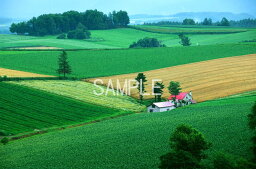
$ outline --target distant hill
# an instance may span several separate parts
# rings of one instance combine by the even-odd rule
[[[130,16],[131,22],[131,24],[142,24],[145,22],[150,22],[169,21],[181,21],[186,18],[191,18],[199,22],[203,20],[205,18],[211,18],[215,23],[215,21],[219,21],[224,17],[225,17],[230,20],[238,20],[250,18],[255,18],[255,16],[245,13],[236,14],[229,12],[181,12],[183,13],[179,13],[172,15],[150,15],[144,14],[132,15]]]

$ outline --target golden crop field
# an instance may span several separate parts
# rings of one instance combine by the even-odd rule
[[[169,97],[169,93],[167,87],[170,81],[177,81],[181,83],[182,91],[187,92],[192,91],[194,99],[199,102],[223,97],[252,90],[256,90],[256,54],[251,54],[249,55],[237,56],[206,61],[176,66],[165,68],[149,71],[144,72],[148,80],[146,88],[147,92],[152,92],[152,79],[160,79],[164,82],[165,90],[163,96],[165,98]],[[112,79],[115,88],[116,86],[116,79],[118,79],[123,86],[125,79],[134,79],[137,75],[137,73],[133,73],[131,74],[127,74],[107,77],[97,78],[103,80],[105,86],[107,84],[109,79]],[[138,92],[135,88],[131,92],[131,96],[138,97]],[[92,82],[96,79],[86,79],[86,81]],[[153,98],[152,94],[151,96],[146,96],[143,98]]]
[[[53,76],[45,75],[33,73],[21,71],[15,70],[10,69],[0,68],[0,76],[15,77],[55,77]]]

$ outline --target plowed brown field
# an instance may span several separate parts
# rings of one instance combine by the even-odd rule
[[[149,71],[144,72],[147,78],[148,82],[146,89],[149,93],[152,89],[151,79],[162,79],[166,87],[163,96],[166,99],[169,95],[167,88],[170,81],[177,81],[181,83],[181,86],[184,92],[192,91],[195,100],[199,102],[223,97],[230,95],[248,91],[252,90],[256,90],[256,54],[250,54],[252,55],[234,56],[235,57],[224,58],[206,61],[171,67],[165,68]],[[137,75],[137,73],[133,73],[131,74],[127,74],[107,77],[97,78],[103,80],[105,86],[107,85],[109,78],[113,80],[114,87],[116,87],[116,79],[119,79],[121,86],[126,79],[134,79]],[[131,92],[131,96],[138,97],[138,92],[135,88]],[[86,81],[92,82],[96,79],[86,79]],[[153,98],[152,94],[151,96],[145,96],[145,98]]]

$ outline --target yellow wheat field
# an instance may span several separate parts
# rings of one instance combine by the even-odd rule
[[[167,87],[170,81],[177,81],[181,83],[182,91],[185,92],[192,91],[194,99],[199,102],[214,99],[252,90],[256,90],[256,54],[252,54],[250,55],[237,56],[226,58],[224,58],[206,61],[176,66],[165,68],[149,71],[144,72],[148,80],[148,84],[146,88],[147,92],[152,92],[152,88],[151,79],[161,79],[164,83],[165,87]],[[98,78],[103,80],[105,85],[107,84],[109,79],[113,80],[114,87],[116,87],[116,79],[119,79],[122,85],[125,79],[134,79],[137,75],[137,73],[131,73],[133,74],[128,74],[106,77]],[[138,92],[135,88],[131,92],[131,96],[138,97]],[[165,88],[163,96],[166,99],[169,95],[168,90]],[[96,79],[88,79],[86,81],[92,82]],[[151,96],[145,96],[145,98],[153,98],[152,94]]]
[[[14,70],[10,69],[0,68],[0,76],[15,77],[54,77],[52,76],[39,74],[27,72]]]

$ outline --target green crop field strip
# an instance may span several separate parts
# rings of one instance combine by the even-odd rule
[[[140,49],[129,49],[107,50],[93,50],[67,51],[69,58],[73,73],[69,76],[76,76],[74,77],[84,78],[106,76],[121,74],[138,72],[157,69],[167,67],[202,61],[227,57],[256,53],[256,43],[242,43],[240,44],[210,45],[201,46],[183,47],[160,48]],[[48,75],[59,75],[56,73],[57,65],[57,59],[60,52],[58,51],[0,51],[0,67]]]
[[[47,47],[53,47],[67,49],[96,49],[123,48],[128,48],[133,42],[146,37],[155,38],[160,40],[169,47],[174,46],[180,46],[178,36],[175,34],[182,32],[192,33],[192,35],[189,35],[191,39],[193,45],[206,45],[213,44],[230,43],[234,43],[243,41],[247,40],[251,40],[256,37],[256,29],[250,29],[229,28],[225,27],[223,28],[211,27],[180,27],[178,26],[174,27],[152,26],[137,26],[136,29],[129,28],[125,28],[106,30],[91,30],[92,35],[91,39],[87,40],[56,39],[56,36],[33,37],[33,36],[10,35],[6,35],[0,34],[0,49],[3,48],[34,47],[46,46]],[[212,34],[216,32],[219,34]]]
[[[166,27],[160,26],[151,26],[141,25],[139,26],[134,26],[133,28],[150,32],[158,33],[175,34],[183,33],[190,34],[221,34],[234,33],[238,33],[247,31],[247,29],[236,28],[224,27],[216,28],[218,27],[212,27],[214,28],[208,27],[170,27],[164,26]]]
[[[221,100],[219,105],[211,105],[212,102],[207,102],[178,109],[168,112],[135,114],[94,124],[36,136],[11,142],[11,143],[1,147],[0,152],[0,161],[5,169],[25,168],[31,168],[35,169],[40,168],[46,164],[51,168],[84,168],[85,165],[88,168],[156,168],[159,164],[159,157],[169,151],[169,137],[177,125],[184,123],[191,125],[199,130],[205,135],[206,139],[213,143],[213,146],[207,154],[211,155],[218,151],[222,151],[236,155],[246,157],[250,157],[250,139],[252,135],[247,125],[247,115],[251,110],[255,96],[249,96],[253,98],[249,101],[243,97],[236,98],[239,104],[235,103],[231,100],[227,101]]]
[[[92,84],[87,82],[77,81],[63,81],[59,80],[55,81],[52,80],[48,81],[38,81],[34,80],[36,81],[32,81],[10,82],[13,83],[38,89],[64,96],[79,100],[84,102],[89,103],[96,105],[119,109],[127,111],[140,112],[145,110],[145,107],[138,104],[136,100],[128,96],[122,96],[121,94],[117,95],[110,91],[107,94],[105,93],[101,95],[96,95],[95,96],[94,91],[97,93],[101,93],[101,89],[100,89],[96,87]]]
[[[73,99],[63,97],[50,93],[13,84],[1,82],[0,85],[0,129],[12,134],[17,134],[25,132],[30,132],[36,129],[45,129],[49,128],[88,122],[108,117],[117,116],[117,115],[129,113],[128,111],[123,111],[115,109],[108,108],[97,105],[90,104],[85,102],[80,102]]]

